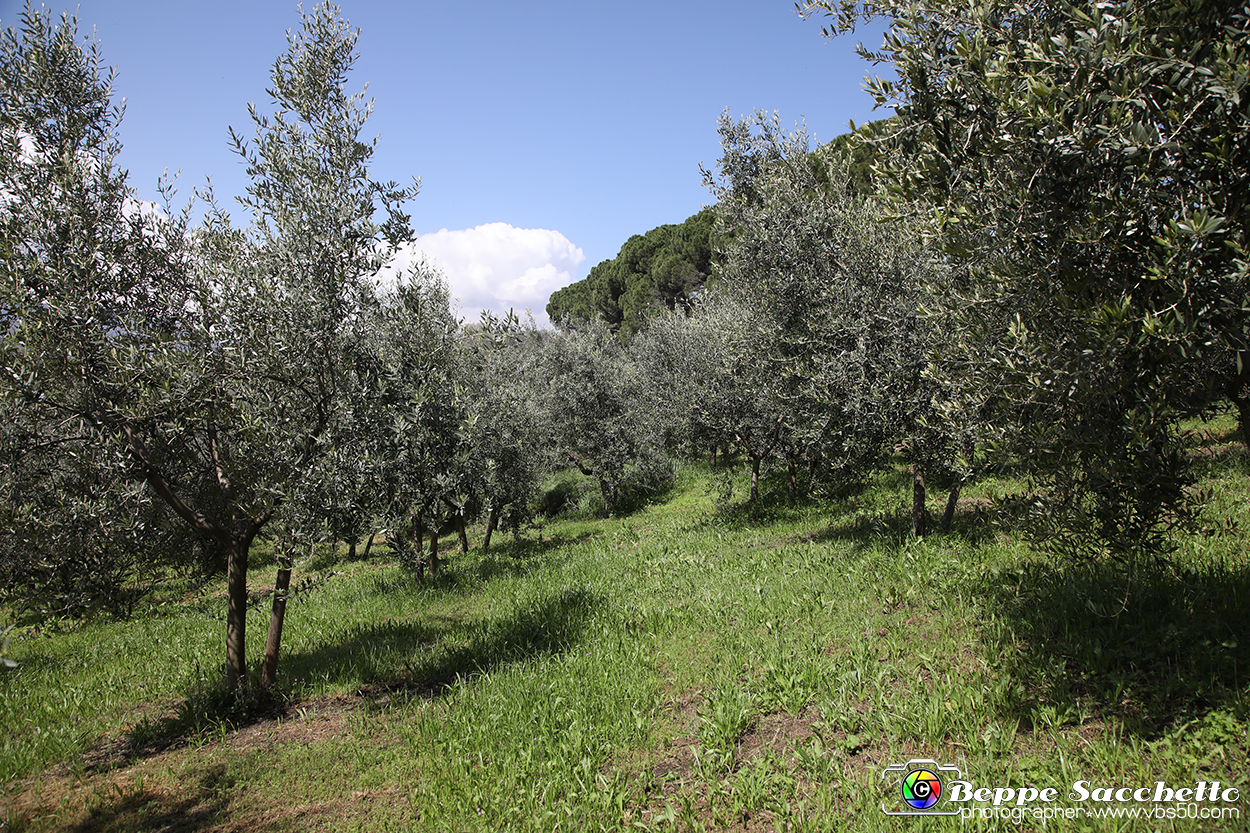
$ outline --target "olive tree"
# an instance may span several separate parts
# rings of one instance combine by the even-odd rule
[[[533,341],[520,377],[530,389],[527,395],[542,417],[552,468],[574,465],[585,475],[596,479],[606,516],[632,509],[637,502],[663,488],[672,472],[657,437],[646,430],[648,423],[637,414],[641,401],[636,367],[616,337],[602,321],[591,321],[571,332],[555,334]]]
[[[401,207],[417,190],[371,180],[368,167],[376,142],[360,140],[373,102],[346,91],[347,75],[356,60],[357,33],[339,15],[337,7],[324,2],[301,18],[301,29],[288,33],[288,50],[275,62],[271,75],[272,114],[248,107],[255,133],[250,141],[231,130],[232,141],[252,181],[242,203],[252,214],[245,257],[209,263],[226,278],[218,293],[229,299],[236,287],[265,302],[262,315],[250,315],[246,298],[240,298],[209,326],[223,326],[238,346],[226,359],[243,359],[246,368],[225,400],[232,410],[229,466],[218,449],[213,422],[208,422],[209,447],[220,492],[228,504],[234,530],[228,577],[232,630],[228,624],[227,673],[241,673],[244,618],[235,605],[245,605],[246,546],[294,486],[335,443],[334,429],[349,423],[341,418],[354,391],[348,380],[353,347],[366,336],[364,309],[375,289],[376,277],[411,233]],[[379,204],[387,216],[381,224],[374,220]],[[235,485],[241,480],[248,486],[244,499]]]
[[[464,435],[467,447],[460,479],[461,491],[472,496],[464,502],[472,504],[487,517],[481,549],[488,552],[494,532],[501,529],[517,532],[532,520],[539,483],[549,461],[544,447],[547,434],[533,384],[526,377],[527,367],[543,337],[531,319],[523,323],[511,312],[500,318],[484,312],[479,326],[465,329],[461,339],[463,378],[473,393],[467,401]]]
[[[98,477],[119,481],[137,479],[193,529],[214,538],[227,553],[226,678],[235,684],[244,674],[248,555],[252,542],[328,448],[344,401],[344,350],[360,336],[360,308],[375,275],[409,232],[400,206],[416,189],[372,182],[367,171],[374,146],[359,139],[372,104],[343,91],[358,37],[327,3],[302,16],[271,76],[272,114],[250,108],[255,131],[252,141],[230,134],[253,182],[242,202],[251,211],[252,225],[241,231],[212,200],[201,228],[189,228],[190,210],[175,214],[140,210],[116,164],[118,118],[94,48],[82,49],[70,19],[54,27],[46,14],[25,13],[22,34],[6,33],[3,52],[4,108],[5,255],[3,381],[33,421],[112,451]],[[381,225],[373,220],[379,203],[389,216]]]
[[[717,449],[733,441],[724,424],[712,416],[720,413],[719,404],[737,400],[726,390],[733,381],[732,345],[733,333],[745,324],[741,310],[726,303],[709,304],[704,301],[692,305],[692,310],[679,309],[657,311],[648,318],[644,327],[630,342],[629,355],[637,369],[639,414],[648,425],[647,430],[672,454],[688,457],[709,453],[714,457]]]
[[[871,62],[892,65],[897,78],[869,84],[878,104],[898,111],[893,140],[908,152],[883,170],[897,192],[930,206],[922,218],[955,267],[934,300],[959,336],[946,375],[1012,429],[1003,437],[1038,484],[1036,507],[1048,536],[1066,551],[1101,550],[1128,557],[1166,545],[1169,526],[1188,517],[1192,507],[1177,423],[1227,397],[1242,414],[1243,430],[1250,430],[1247,276],[1247,210],[1245,172],[1250,161],[1250,77],[1250,12],[1244,6],[1217,2],[908,2],[835,3],[809,0],[802,11],[832,16],[829,33],[851,30],[862,19],[883,16],[891,26],[880,49],[862,51]]]
[[[440,276],[422,266],[401,278],[379,297],[378,307],[371,311],[370,372],[363,380],[371,411],[384,417],[371,441],[371,455],[378,465],[380,511],[390,546],[420,579],[427,565],[437,574],[437,533],[448,516],[443,500],[445,480],[463,446],[461,431],[464,409],[457,371],[456,350],[457,323],[450,311],[447,287]],[[425,532],[430,531],[432,551],[428,561],[421,548]]]
[[[835,489],[847,486],[881,463],[887,446],[904,448],[912,461],[916,533],[924,534],[924,475],[952,465],[951,442],[931,405],[939,390],[923,373],[929,361],[931,327],[922,313],[926,285],[939,268],[929,249],[909,225],[892,218],[850,186],[849,162],[829,146],[813,150],[805,131],[783,132],[777,118],[758,114],[750,121],[721,120],[723,152],[717,173],[705,177],[715,196],[724,245],[718,274],[718,291],[746,311],[735,315],[747,329],[738,340],[739,357],[733,375],[757,412],[754,430],[734,429],[757,471],[760,454],[772,446],[785,449],[793,475],[794,457],[803,455]]]

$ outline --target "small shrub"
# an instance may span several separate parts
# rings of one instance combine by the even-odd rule
[[[671,489],[675,478],[675,471],[671,461],[657,453],[642,456],[632,462],[617,468],[615,472],[601,479],[606,515],[625,515],[638,511],[651,501],[661,496]]]

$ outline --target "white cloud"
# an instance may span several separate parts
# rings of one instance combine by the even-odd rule
[[[48,163],[51,158],[49,154],[41,150],[35,137],[23,128],[0,127],[0,152],[16,152],[16,160],[23,165],[34,166]],[[124,196],[121,214],[127,218],[139,216],[145,219],[167,219],[167,214],[158,203],[129,196]],[[100,173],[104,164],[99,157],[85,150],[80,150],[77,158],[86,176],[93,177]],[[20,198],[7,187],[0,187],[0,206],[9,206]]]
[[[162,206],[158,203],[146,200],[129,197],[124,198],[122,209],[123,216],[130,218],[137,215],[147,220],[157,219],[161,220],[168,219],[168,215]]]
[[[445,275],[453,297],[459,302],[461,318],[473,323],[485,308],[501,314],[511,308],[522,314],[529,309],[541,327],[549,324],[544,310],[551,292],[572,282],[575,268],[585,259],[584,252],[556,230],[516,228],[506,223],[496,222],[464,230],[442,230],[420,236],[398,254],[395,265],[402,269],[424,257]]]

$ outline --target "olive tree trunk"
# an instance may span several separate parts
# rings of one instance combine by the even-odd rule
[[[949,531],[957,506],[959,495],[965,478],[957,477],[952,485],[944,510],[940,520],[940,528],[943,533]]]
[[[492,536],[497,526],[500,513],[500,507],[496,506],[492,506],[488,516],[488,520],[483,540],[482,549],[483,554],[488,553]]]
[[[923,538],[927,533],[926,491],[922,469],[917,463],[913,463],[912,469],[913,477],[913,490],[912,521],[914,536]]]
[[[262,685],[269,687],[275,684],[281,639],[293,561],[290,547],[283,546],[277,558],[279,567],[276,575],[270,622],[266,645],[262,679]]]
[[[431,530],[430,537],[429,560],[429,570],[431,582],[437,581],[439,567],[439,533],[436,528]]]
[[[255,536],[263,525],[263,521],[249,524],[242,535],[221,534],[227,549],[227,600],[226,657],[225,678],[231,687],[238,688],[246,675],[246,635],[247,589],[246,581],[250,548]]]

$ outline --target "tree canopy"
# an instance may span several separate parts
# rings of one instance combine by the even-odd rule
[[[586,278],[554,292],[547,305],[548,316],[556,324],[566,320],[573,326],[600,317],[615,331],[632,334],[641,327],[649,311],[656,309],[689,309],[711,273],[712,243],[712,212],[705,208],[680,224],[663,225],[628,239],[616,257],[594,266]]]
[[[876,80],[869,86],[878,103],[899,113],[890,140],[903,151],[884,166],[894,192],[925,208],[918,214],[955,268],[934,299],[958,335],[942,373],[1015,429],[1003,435],[1041,484],[1036,505],[1057,540],[1129,554],[1159,547],[1168,526],[1187,515],[1185,463],[1178,449],[1177,422],[1227,397],[1241,410],[1243,427],[1250,427],[1247,362],[1250,357],[1250,303],[1247,294],[1247,172],[1250,167],[1250,75],[1250,9],[1221,2],[946,2],[890,2],[807,2],[802,11],[833,18],[828,34],[847,31],[863,20],[883,15],[892,25],[879,49],[862,51],[870,62],[893,65],[898,80]]]

